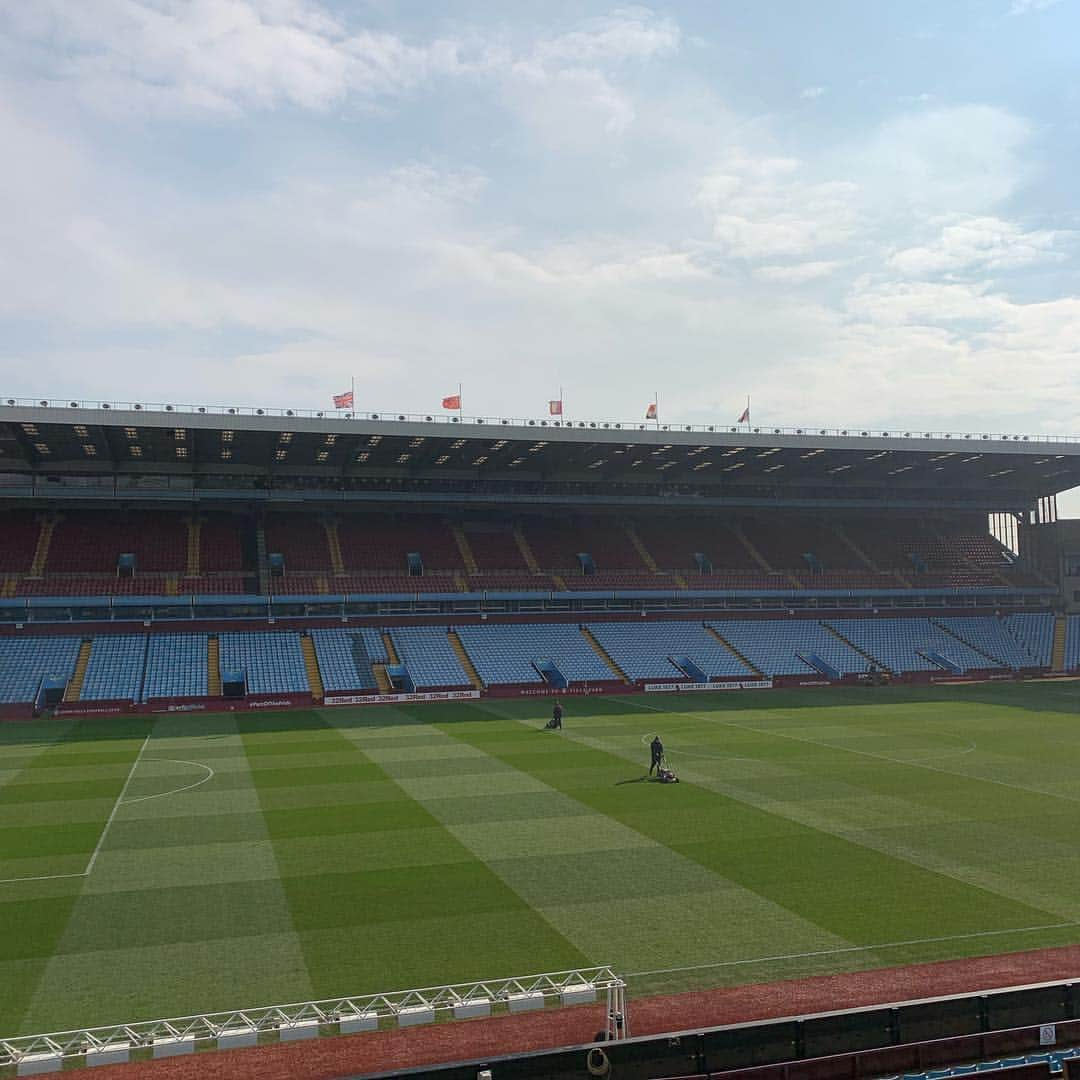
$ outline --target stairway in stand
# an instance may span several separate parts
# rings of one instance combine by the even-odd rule
[[[313,698],[317,701],[322,701],[324,697],[324,687],[313,640],[309,634],[305,633],[301,638],[301,648],[309,684]]]
[[[63,696],[63,702],[76,702],[80,700],[82,690],[87,668],[91,653],[92,643],[90,639],[84,639],[81,643],[73,675],[68,683]]]
[[[484,685],[458,634],[452,629],[448,629],[448,640],[470,682],[474,689],[482,690]]]
[[[1055,621],[1051,663],[1051,671],[1060,672],[1065,670],[1065,652],[1067,625],[1067,617],[1062,614],[1058,614]]]
[[[217,636],[210,636],[208,640],[207,653],[207,677],[208,697],[220,697],[222,693],[222,686],[220,670],[220,644]]]
[[[578,628],[591,647],[611,671],[616,678],[629,685],[631,681],[587,626],[582,625]]]

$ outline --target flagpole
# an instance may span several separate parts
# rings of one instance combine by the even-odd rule
[[[560,419],[565,420],[565,413],[564,394],[563,387],[560,386],[559,398],[560,406]]]
[[[350,390],[352,405],[352,410],[354,417],[356,412],[355,399],[355,377],[351,375],[351,390]]]
[[[657,431],[659,428],[660,406],[660,398],[658,392],[654,392],[654,397],[656,404],[656,415],[655,420]]]
[[[459,413],[459,422],[463,422],[463,408],[462,385],[459,381],[458,407]]]
[[[747,419],[746,420],[747,428],[749,429],[751,422],[751,414],[750,410],[751,406],[751,399],[749,394],[747,397],[746,415]]]

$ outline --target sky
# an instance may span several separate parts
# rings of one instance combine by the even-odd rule
[[[467,415],[542,416],[562,386],[570,417],[635,420],[658,393],[665,420],[733,423],[751,394],[755,423],[1080,435],[1080,2],[1076,0],[818,0],[718,0],[657,4],[282,0],[0,0],[0,392],[5,396],[323,408],[355,378],[358,409],[429,412],[462,383]]]

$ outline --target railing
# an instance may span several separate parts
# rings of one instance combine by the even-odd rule
[[[543,419],[499,416],[463,416],[457,413],[405,413],[394,410],[373,411],[328,409],[320,410],[247,406],[199,405],[184,403],[83,401],[71,399],[37,399],[8,397],[0,400],[7,407],[42,409],[167,413],[240,417],[294,418],[416,423],[432,423],[494,426],[630,430],[699,433],[721,433],[841,438],[898,438],[1080,444],[1080,435],[1060,435],[910,430],[879,430],[856,425],[842,427],[750,425],[746,424],[689,424],[651,421]]]
[[[55,1059],[57,1069],[66,1061],[103,1058],[126,1060],[132,1051],[147,1049],[160,1058],[193,1050],[196,1042],[214,1041],[220,1046],[254,1045],[260,1035],[275,1032],[284,1040],[319,1036],[325,1026],[335,1028],[335,1033],[378,1029],[382,1023],[411,1024],[432,1022],[442,1013],[458,1018],[490,1015],[494,1008],[516,1013],[545,1007],[553,1002],[566,1005],[598,1001],[601,993],[607,1000],[607,1038],[618,1041],[630,1036],[624,981],[609,967],[603,966],[535,975],[213,1013],[0,1039],[0,1067]]]

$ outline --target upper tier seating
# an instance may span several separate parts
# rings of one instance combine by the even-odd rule
[[[468,677],[449,642],[446,627],[425,627],[392,628],[390,634],[399,658],[406,668],[417,688],[446,687],[466,687],[470,685]]]
[[[30,571],[41,527],[36,515],[30,511],[4,511],[2,525],[0,529],[0,574],[13,573],[26,573]]]
[[[827,622],[861,650],[874,657],[892,672],[941,671],[941,666],[923,656],[928,650],[941,655],[965,671],[1000,667],[965,644],[953,638],[926,618],[894,618],[868,619],[831,619]]]
[[[589,628],[598,641],[627,676],[633,680],[655,678],[685,678],[684,673],[668,658],[678,655],[688,656],[707,676],[734,677],[752,675],[752,671],[736,656],[713,637],[701,623],[671,621],[642,623],[590,623]]]
[[[646,573],[648,569],[619,520],[612,518],[575,519],[571,517],[553,517],[541,519],[530,519],[522,523],[522,530],[537,561],[543,570],[557,572],[565,578],[582,572],[577,553],[586,553],[592,556],[597,572],[620,571],[634,573]]]
[[[572,623],[548,624],[474,625],[457,627],[457,632],[484,684],[538,683],[543,681],[533,664],[538,660],[551,660],[569,683],[611,681],[615,676],[582,635],[577,625]]]
[[[47,676],[69,680],[73,674],[81,643],[80,637],[73,635],[52,637],[31,636],[14,638],[0,636],[0,703],[28,703],[33,701],[43,678]]]
[[[252,694],[303,693],[310,689],[300,643],[300,635],[291,631],[244,633],[231,632],[220,635],[220,665],[222,670],[245,670],[247,692]]]
[[[226,572],[239,573],[245,571],[254,572],[254,567],[245,566],[243,537],[245,525],[243,519],[237,515],[218,513],[207,513],[202,520],[200,530],[200,568],[202,573]]]
[[[728,620],[714,621],[710,624],[755,667],[767,676],[817,674],[816,669],[798,655],[814,654],[843,675],[866,671],[868,661],[815,620],[803,619],[787,621],[764,619],[760,620]]]
[[[311,633],[325,691],[342,691],[372,689],[377,686],[372,667],[372,658],[368,652],[366,631],[358,629],[313,629]]]
[[[556,585],[548,575],[534,575],[520,572],[503,574],[495,573],[476,575],[469,575],[466,581],[469,591],[556,591]]]
[[[655,574],[647,572],[611,572],[599,571],[595,574],[587,575],[565,573],[561,576],[568,590],[574,591],[605,590],[657,590],[674,591],[680,587],[671,574]]]
[[[520,574],[528,574],[528,567],[509,525],[503,525],[497,529],[465,528],[465,535],[474,557],[478,569],[483,573],[494,571],[502,571]]]
[[[708,558],[715,571],[735,570],[752,572],[756,575],[764,572],[747,548],[733,531],[720,519],[688,517],[674,521],[666,514],[635,523],[637,534],[660,569],[687,571],[696,574],[699,570],[693,554],[700,552]]]
[[[203,633],[151,634],[147,655],[142,698],[147,701],[155,698],[207,696],[208,691],[208,635]]]
[[[331,571],[331,558],[325,530],[319,518],[306,514],[271,514],[264,519],[264,530],[267,553],[279,553],[283,555],[285,572],[287,576],[293,571],[320,571],[325,574]]]
[[[407,555],[411,552],[420,552],[425,570],[464,571],[465,567],[454,536],[445,521],[433,516],[402,517],[400,521],[383,515],[342,516],[338,523],[338,537],[345,570],[368,575],[379,574],[404,575],[408,574]]]
[[[80,700],[101,700],[134,701],[139,698],[145,661],[147,642],[145,634],[96,635],[92,640],[91,652],[82,687]]]
[[[187,528],[183,515],[173,512],[80,511],[63,516],[54,531],[45,570],[47,574],[67,573],[72,574],[98,573],[115,575],[119,554],[132,553],[136,556],[135,572],[164,572],[183,573],[186,568]]]
[[[1055,616],[1050,613],[1020,613],[1006,616],[1003,620],[1006,630],[1017,640],[1036,666],[1049,668],[1052,662]]]

